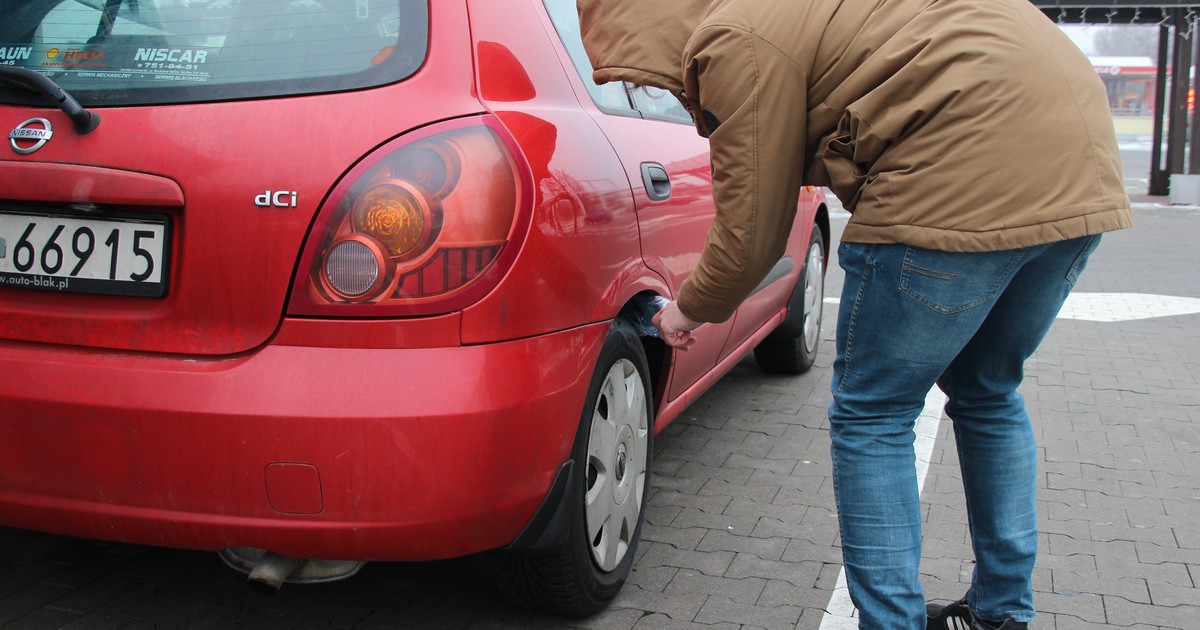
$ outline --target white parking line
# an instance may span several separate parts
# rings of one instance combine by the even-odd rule
[[[1099,293],[1073,292],[1068,297],[1057,317],[1063,319],[1099,322],[1118,322],[1174,316],[1200,314],[1200,298],[1132,293]],[[828,304],[840,304],[838,297],[825,297],[824,302]]]
[[[942,411],[946,401],[945,395],[936,386],[927,393],[924,408],[917,420],[915,427],[916,439],[914,445],[919,492],[923,488],[942,415]],[[844,567],[839,573],[835,588],[822,619],[820,630],[853,630],[858,628],[857,611],[851,601],[847,587]]]
[[[1118,322],[1181,315],[1200,314],[1200,299],[1185,297],[1129,293],[1071,293],[1058,316],[1062,319],[1069,319],[1100,322]]]

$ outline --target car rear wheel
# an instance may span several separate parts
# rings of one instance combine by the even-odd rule
[[[518,605],[568,617],[586,617],[599,611],[615,597],[631,571],[645,513],[651,456],[652,420],[651,387],[647,357],[633,326],[618,319],[605,339],[591,383],[573,449],[573,473],[566,498],[571,516],[566,545],[549,553],[512,555],[507,560],[500,587]]]
[[[795,319],[790,326],[786,324],[759,343],[754,352],[756,361],[764,371],[781,374],[800,374],[809,370],[815,362],[819,343],[824,295],[825,261],[825,249],[823,236],[819,226],[813,225],[809,245],[796,290],[803,299],[797,312],[789,312],[789,320]]]

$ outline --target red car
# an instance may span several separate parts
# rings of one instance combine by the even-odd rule
[[[787,256],[729,322],[705,325],[688,352],[669,351],[647,323],[659,300],[674,296],[698,257],[713,215],[708,148],[674,98],[652,89],[592,84],[572,0],[0,0],[0,126],[9,138],[0,158],[0,525],[131,543],[216,551],[264,587],[345,577],[369,560],[418,561],[500,550],[513,598],[560,615],[589,615],[613,597],[630,571],[648,496],[652,437],[751,350],[767,370],[797,373],[809,368],[816,353],[829,222],[821,190],[804,191]]]

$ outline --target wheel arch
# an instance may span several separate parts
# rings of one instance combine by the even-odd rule
[[[661,308],[656,303],[662,296],[652,291],[643,291],[631,297],[624,305],[617,317],[630,322],[636,330],[646,356],[651,383],[652,407],[656,418],[663,404],[671,365],[670,360],[671,354],[667,350],[667,345],[661,339],[650,318]]]
[[[804,298],[803,291],[794,290],[788,304],[786,317],[777,328],[775,332],[783,335],[796,336],[803,328],[803,304]],[[831,228],[829,213],[827,207],[823,202],[818,208],[813,218],[813,225],[820,229],[824,262],[827,268],[830,254]]]
[[[814,223],[819,226],[821,230],[824,249],[824,255],[827,267],[829,262],[831,239],[831,221],[828,208],[823,201],[818,208],[814,216]]]
[[[502,550],[509,552],[529,552],[548,551],[561,547],[567,540],[570,522],[569,505],[567,499],[568,489],[574,481],[573,476],[580,473],[573,465],[573,461],[569,459],[560,467],[541,505],[516,539]],[[660,296],[655,290],[642,290],[629,297],[612,321],[614,326],[618,320],[628,322],[637,333],[646,356],[652,393],[652,410],[654,415],[650,420],[651,428],[664,401],[671,353],[667,352],[667,345],[658,337],[650,318],[659,310],[655,302]]]

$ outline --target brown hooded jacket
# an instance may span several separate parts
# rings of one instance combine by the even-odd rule
[[[702,257],[677,298],[683,314],[698,321],[725,321],[782,255],[802,185],[828,185],[852,214],[842,240],[865,243],[899,243],[945,251],[985,251],[1025,247],[1128,227],[1132,223],[1105,89],[1090,63],[1068,38],[1027,0],[578,0],[583,38],[598,82],[622,81],[665,88],[680,99],[710,142],[717,214]]]

